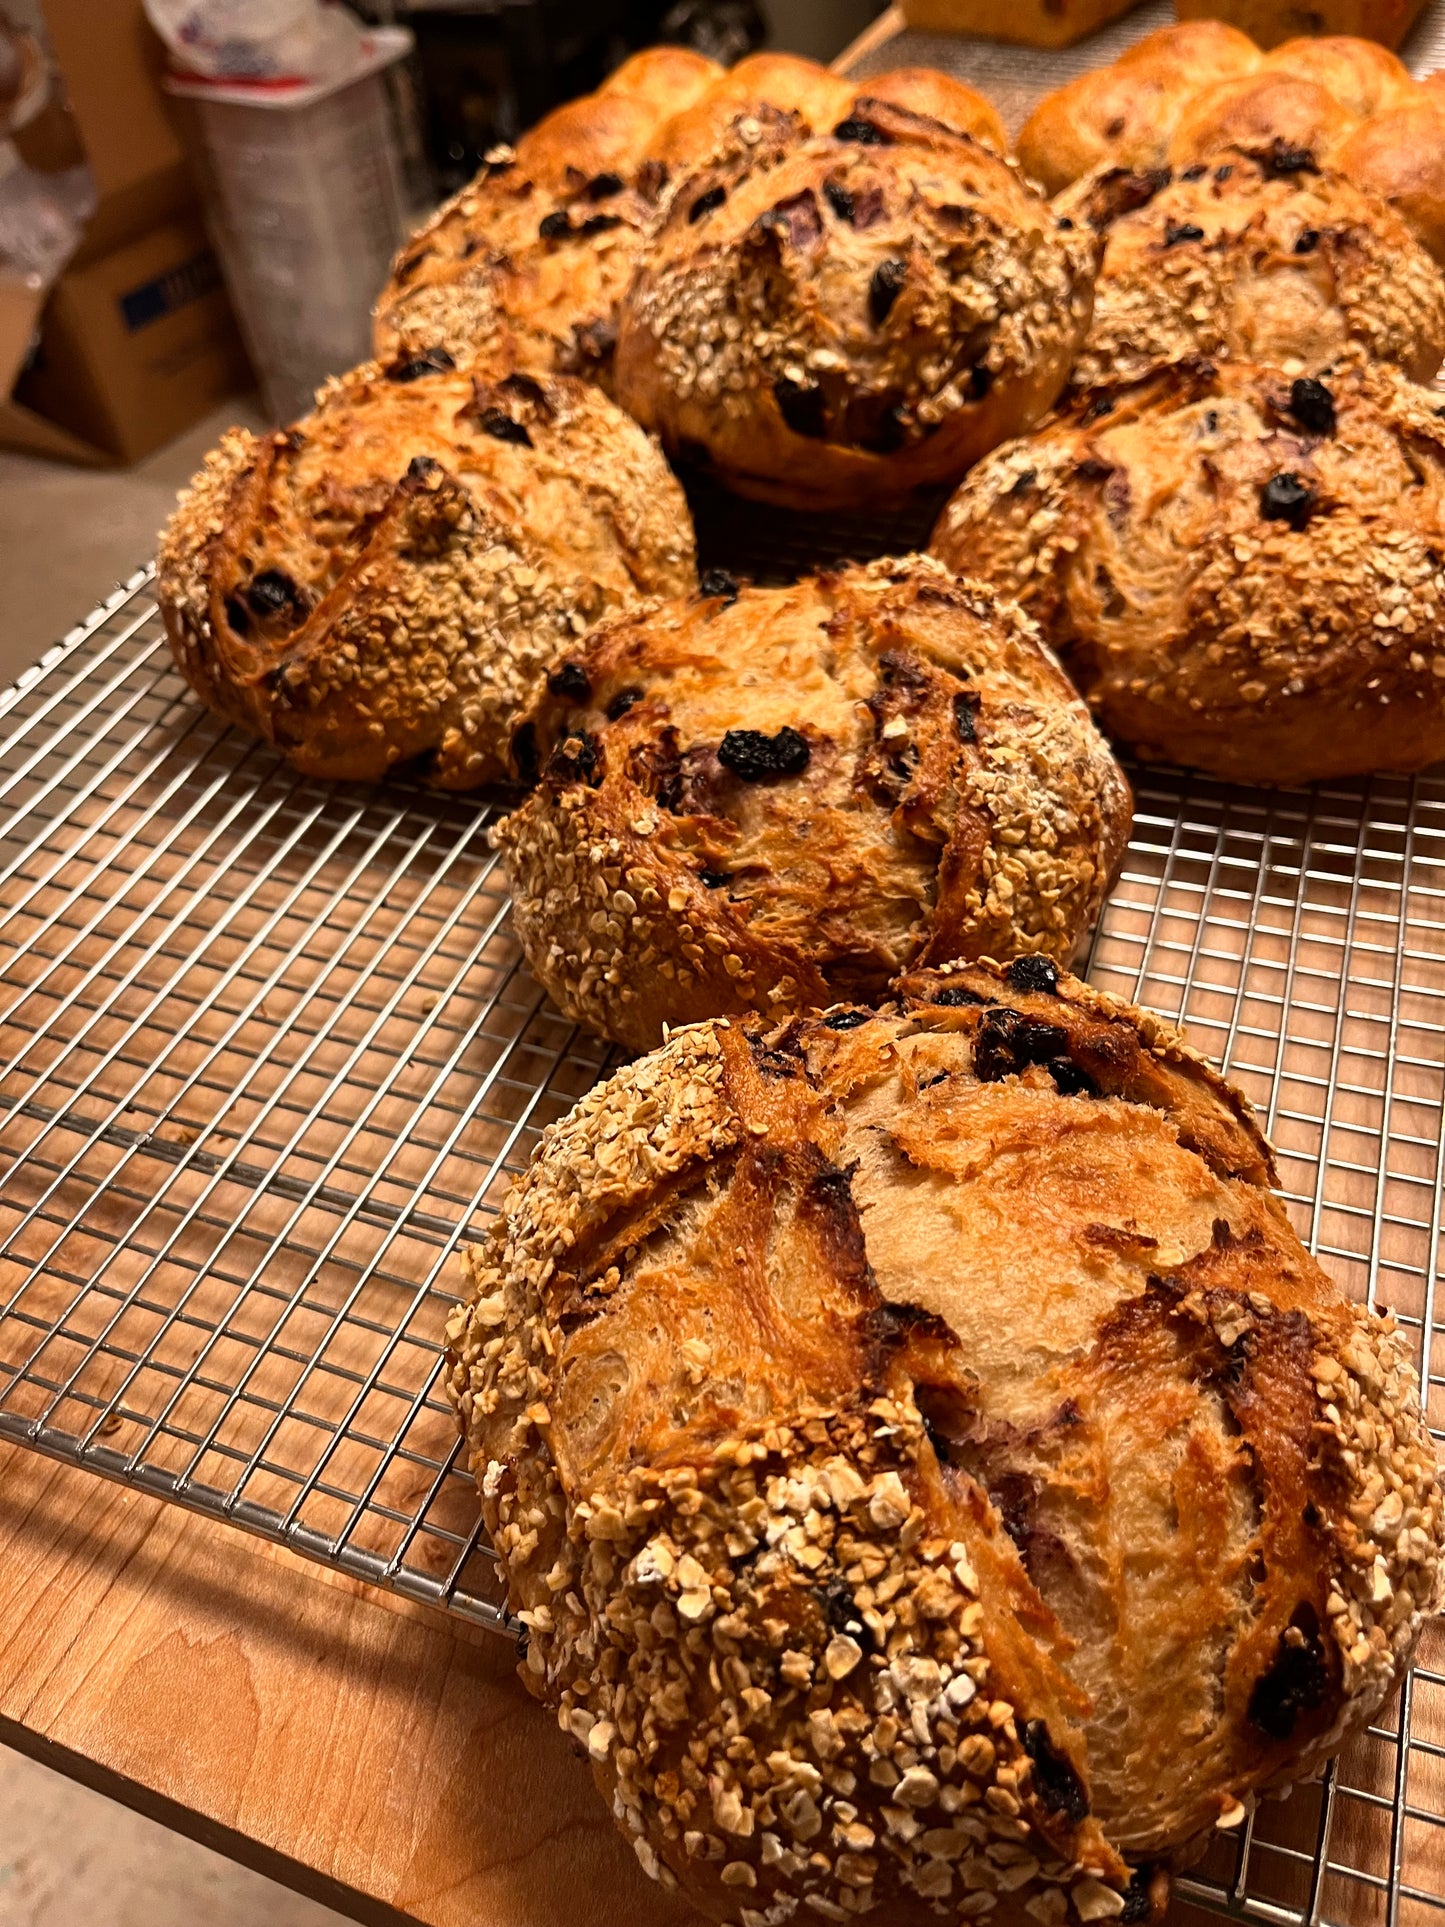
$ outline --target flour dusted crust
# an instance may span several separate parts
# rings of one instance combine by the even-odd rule
[[[549,694],[525,727],[542,770],[536,791],[497,831],[513,887],[515,928],[536,974],[563,1011],[635,1050],[656,1044],[664,1026],[749,1008],[774,1013],[847,995],[876,1002],[898,970],[920,960],[1039,951],[1067,960],[1092,927],[1127,842],[1132,810],[1128,785],[1070,685],[1018,611],[922,556],[839,571],[772,591],[704,581],[704,593],[602,628],[552,675]]]
[[[692,531],[684,497],[653,443],[598,391],[569,378],[459,373],[438,355],[362,366],[323,388],[314,411],[291,430],[261,437],[230,432],[186,493],[161,539],[157,591],[180,672],[208,705],[282,749],[298,769],[314,775],[369,780],[405,759],[424,758],[426,773],[441,786],[461,789],[511,776],[507,744],[517,711],[534,696],[551,664],[597,621],[694,582]]]
[[[798,118],[763,112],[732,123],[730,149],[677,188],[623,302],[615,373],[619,400],[674,453],[708,465],[729,487],[761,499],[817,507],[881,503],[956,477],[983,451],[1036,418],[1058,393],[1087,325],[1095,252],[1092,236],[1062,228],[1007,164],[980,144],[891,102],[860,98],[834,132],[812,135]]]
[[[1071,378],[1081,388],[1136,378],[1162,362],[1203,354],[1254,360],[1309,375],[1336,361],[1351,343],[1423,381],[1432,378],[1445,358],[1445,276],[1396,212],[1331,170],[1299,165],[1300,154],[1274,141],[1259,149],[1229,148],[1182,170],[1103,168],[1058,196],[1055,210],[1104,236],[1090,332]]]
[[[1441,1495],[1406,1345],[1388,1320],[1346,1303],[1300,1244],[1271,1191],[1271,1158],[1245,1103],[1166,1026],[1033,960],[913,974],[891,1011],[690,1026],[598,1087],[549,1132],[487,1241],[465,1253],[466,1300],[450,1321],[447,1379],[513,1605],[528,1629],[523,1676],[581,1747],[643,1869],[711,1917],[750,1927],[872,1913],[902,1927],[987,1915],[1010,1925],[1162,1919],[1171,1867],[1244,1820],[1258,1793],[1310,1774],[1380,1707],[1441,1589]]]
[[[976,469],[944,510],[932,550],[1020,600],[1061,655],[1108,733],[1146,758],[1188,764],[1240,781],[1287,785],[1377,769],[1414,770],[1445,755],[1445,428],[1438,396],[1385,367],[1344,363],[1316,381],[1242,363],[1181,364],[1136,383],[1082,395],[1035,434],[1001,449]]]

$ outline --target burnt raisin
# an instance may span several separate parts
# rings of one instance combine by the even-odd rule
[[[587,236],[612,230],[623,225],[622,217],[611,214],[600,214],[587,217],[575,231],[578,235]]]
[[[963,984],[945,983],[932,994],[931,1002],[942,1007],[981,1006],[986,1005],[986,999]]]
[[[1085,426],[1113,412],[1115,405],[1114,399],[1106,394],[1100,394],[1093,397],[1086,406],[1081,416],[1081,421]]]
[[[717,752],[718,761],[745,782],[763,782],[800,774],[808,765],[811,752],[807,739],[795,728],[785,726],[772,737],[755,730],[737,729],[726,731]]]
[[[228,624],[237,635],[244,637],[249,635],[252,627],[251,618],[239,596],[233,595],[226,598],[224,606]]]
[[[1061,1027],[1028,1019],[1009,1009],[989,1010],[982,1023],[975,1043],[974,1070],[976,1077],[983,1082],[999,1081],[1034,1064],[1043,1065],[1066,1054],[1067,1034]]]
[[[1124,1894],[1124,1907],[1119,1919],[1127,1927],[1137,1927],[1137,1923],[1148,1921],[1152,1912],[1151,1888],[1153,1875],[1153,1868],[1147,1865],[1134,1870]]]
[[[1263,158],[1263,166],[1267,176],[1274,177],[1303,173],[1318,174],[1320,170],[1313,154],[1310,150],[1292,144],[1277,136]]]
[[[387,380],[397,383],[409,383],[430,374],[454,370],[456,365],[452,356],[442,347],[436,346],[421,351],[392,363],[385,370]]]
[[[1082,1780],[1068,1759],[1053,1747],[1044,1721],[1036,1719],[1025,1722],[1022,1732],[1022,1744],[1033,1766],[1031,1778],[1034,1792],[1041,1805],[1051,1812],[1062,1814],[1071,1824],[1078,1825],[1089,1815],[1089,1801]]]
[[[1247,1708],[1250,1721],[1270,1738],[1283,1741],[1290,1737],[1300,1715],[1321,1706],[1327,1694],[1329,1679],[1315,1611],[1308,1603],[1301,1605],[1292,1617],[1290,1630],[1296,1638],[1281,1637],[1271,1664],[1254,1685]]]
[[[547,676],[547,688],[551,694],[577,702],[586,702],[591,696],[590,681],[579,663],[568,661],[559,666]]]
[[[1061,1056],[1050,1059],[1045,1066],[1059,1093],[1066,1096],[1079,1095],[1097,1096],[1098,1088],[1086,1072],[1068,1057]]]
[[[511,745],[512,759],[521,783],[530,788],[537,780],[539,765],[535,727],[530,721],[521,725],[514,734]]]
[[[268,569],[255,576],[244,591],[245,601],[252,614],[263,620],[274,617],[289,609],[298,618],[304,611],[304,599],[294,580],[282,570]]]
[[[836,125],[833,130],[833,138],[868,145],[879,145],[890,144],[890,138],[872,122],[858,117],[850,116]]]
[[[855,212],[855,204],[853,196],[840,184],[833,182],[825,182],[823,191],[825,198],[835,215],[841,220],[852,223]]]
[[[730,572],[719,568],[709,568],[702,573],[699,582],[699,593],[706,598],[720,597],[728,601],[735,600],[739,593],[739,582]]]
[[[419,455],[412,458],[408,465],[406,472],[407,478],[418,482],[428,481],[442,473],[441,464],[428,455]]]
[[[1207,171],[1207,163],[1197,163],[1182,171],[1180,178],[1184,181],[1193,182],[1203,178]]]
[[[1059,973],[1056,964],[1047,956],[1035,953],[1018,957],[1010,963],[1005,974],[1009,986],[1018,991],[1054,995],[1058,994]]]
[[[995,379],[993,372],[986,364],[979,362],[969,372],[969,395],[976,400],[980,400],[987,396],[991,390]]]
[[[699,874],[699,879],[705,887],[711,890],[721,888],[730,882],[731,878],[729,873],[704,868]]]
[[[1320,237],[1318,230],[1312,229],[1303,230],[1294,244],[1293,253],[1298,256],[1306,255],[1314,251],[1318,245]]]
[[[969,691],[960,691],[954,695],[953,704],[956,731],[961,743],[970,745],[976,743],[976,716],[979,704],[979,698]]]
[[[870,319],[875,327],[882,325],[889,315],[906,278],[905,263],[895,258],[890,258],[881,263],[874,272],[869,283],[868,304]]]
[[[1322,382],[1310,378],[1297,378],[1292,382],[1288,412],[1310,433],[1325,436],[1334,435],[1336,427],[1336,409],[1332,393]]]
[[[821,387],[803,385],[787,377],[780,377],[773,383],[773,392],[785,424],[795,433],[810,438],[822,438],[825,433],[825,397]]]
[[[1260,513],[1264,519],[1285,521],[1296,532],[1303,531],[1317,506],[1316,492],[1295,473],[1288,471],[1272,476],[1260,492]]]
[[[641,687],[633,686],[620,691],[607,706],[606,714],[609,721],[617,721],[642,699],[644,692]]]
[[[1230,179],[1235,169],[1232,164],[1225,164],[1216,169],[1214,178],[1216,182],[1222,183]]]
[[[546,215],[539,224],[539,237],[544,240],[564,239],[572,233],[572,225],[569,215],[564,211],[559,210]]]
[[[604,171],[593,177],[585,189],[587,199],[594,202],[609,198],[622,190],[624,184],[622,178],[614,172]]]
[[[488,408],[479,416],[479,428],[486,434],[505,443],[530,448],[534,445],[529,432],[523,424],[517,422],[500,409]]]
[[[549,761],[547,774],[552,781],[564,783],[593,779],[599,764],[597,740],[585,730],[577,729],[569,732],[568,736],[553,752]]]
[[[688,222],[693,225],[708,214],[724,204],[727,198],[727,189],[720,184],[705,191],[693,201],[688,211]]]
[[[1166,222],[1163,246],[1166,250],[1181,244],[1198,241],[1204,239],[1204,230],[1197,223],[1177,223]]]
[[[855,1010],[837,1011],[824,1016],[823,1021],[826,1027],[835,1031],[846,1031],[858,1028],[872,1020],[875,1013],[870,1010]]]

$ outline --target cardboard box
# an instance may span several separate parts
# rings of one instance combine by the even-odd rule
[[[252,379],[216,262],[204,233],[182,145],[159,86],[160,50],[138,0],[44,0],[47,28],[68,98],[22,132],[18,143],[28,164],[45,169],[88,161],[98,201],[78,250],[49,294],[0,279],[0,397],[0,443],[84,463],[132,462],[167,440]]]

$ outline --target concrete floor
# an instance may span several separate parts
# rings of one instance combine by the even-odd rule
[[[337,1927],[338,1915],[0,1747],[0,1927],[270,1927]],[[205,451],[231,420],[262,427],[259,403],[242,397],[130,472],[91,471],[0,452],[0,686],[11,680],[153,552],[156,531]]]

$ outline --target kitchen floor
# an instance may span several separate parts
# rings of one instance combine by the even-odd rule
[[[4,1748],[0,1748],[0,1927],[241,1927],[337,1927],[338,1915]],[[92,471],[0,452],[0,687],[14,679],[153,552],[156,531],[204,454],[231,420],[262,427],[259,402],[244,398],[228,404],[178,441],[130,471]]]

